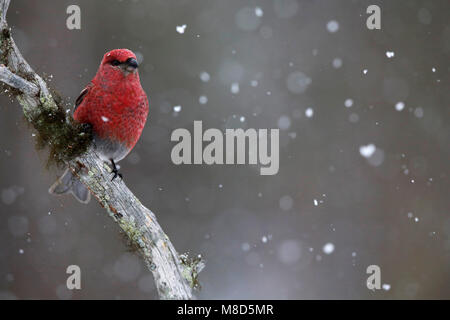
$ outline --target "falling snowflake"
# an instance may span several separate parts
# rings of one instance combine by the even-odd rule
[[[176,31],[180,34],[184,34],[185,30],[187,26],[186,24],[182,24],[184,25],[176,26]]]
[[[339,23],[337,21],[333,20],[332,20],[327,23],[327,29],[330,33],[334,33],[338,31],[339,29]]]
[[[335,248],[334,244],[332,243],[328,243],[323,246],[323,252],[328,255],[334,252]]]
[[[404,109],[405,105],[405,103],[403,102],[399,102],[395,105],[395,109],[398,111],[402,111]]]
[[[238,94],[240,90],[239,85],[239,83],[233,83],[231,86],[231,93],[234,94]]]
[[[344,103],[345,107],[349,108],[353,106],[353,100],[351,99],[346,99]]]
[[[203,95],[199,97],[199,103],[202,104],[206,104],[208,102],[208,98],[205,96]]]
[[[389,59],[394,57],[395,56],[395,52],[391,51],[387,51],[386,54],[386,55]]]
[[[366,145],[360,146],[359,150],[361,155],[362,156],[366,158],[370,158],[375,152],[376,150],[376,146],[373,144],[370,144]]]
[[[204,71],[202,72],[201,72],[199,76],[202,82],[208,82],[210,80],[210,76],[208,72]]]

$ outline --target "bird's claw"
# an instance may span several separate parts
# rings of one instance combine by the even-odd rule
[[[111,159],[111,163],[113,167],[112,171],[110,172],[115,175],[113,176],[111,180],[112,182],[115,178],[120,177],[121,180],[123,180],[123,177],[121,173],[119,172],[117,167],[113,159]]]
[[[123,180],[123,177],[121,173],[116,169],[117,170],[114,170],[110,173],[114,174],[114,175],[111,180],[112,182],[116,177],[120,177],[121,180]]]

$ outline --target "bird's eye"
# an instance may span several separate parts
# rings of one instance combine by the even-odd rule
[[[120,61],[116,60],[114,60],[110,63],[114,66],[117,66],[121,64]]]

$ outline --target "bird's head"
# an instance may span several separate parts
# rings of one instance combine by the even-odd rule
[[[137,75],[137,71],[138,65],[137,59],[134,53],[127,49],[117,49],[109,51],[105,54],[101,63],[100,70],[104,73],[108,74],[111,76],[117,76],[115,77],[124,76],[126,77],[131,74]]]

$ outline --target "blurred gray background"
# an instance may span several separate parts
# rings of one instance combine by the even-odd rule
[[[121,164],[126,183],[148,208],[153,210],[178,251],[204,255],[208,265],[199,278],[203,287],[197,297],[204,299],[258,298],[267,299],[385,299],[450,298],[450,202],[449,198],[450,122],[449,65],[450,45],[450,4],[447,0],[419,1],[308,1],[304,0],[216,1],[161,0],[143,1],[37,1],[13,0],[7,17],[20,50],[37,72],[51,79],[51,86],[72,102],[94,75],[103,54],[113,48],[129,48],[139,56],[141,81],[150,99],[150,119],[136,148]],[[45,169],[46,153],[35,151],[34,142],[17,103],[1,95],[0,104],[0,298],[39,299],[157,299],[152,277],[135,254],[129,250],[117,227],[95,200],[85,206],[70,197],[51,197],[46,191],[61,171]],[[192,129],[194,120],[202,120],[204,128],[280,128],[280,170],[276,176],[260,176],[258,166],[175,166],[170,159],[170,133],[177,128]],[[67,265],[78,264],[82,271],[82,290],[68,291],[65,286]],[[366,29],[366,7],[377,3],[382,9],[382,30],[373,31]],[[71,31],[66,28],[66,7],[72,3],[81,6],[82,29]],[[380,265],[383,290],[371,291],[366,288],[367,266]],[[175,29],[186,24],[184,34]]]

